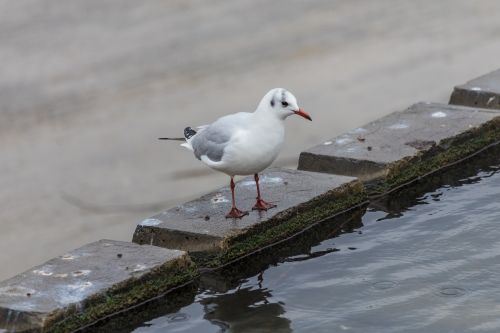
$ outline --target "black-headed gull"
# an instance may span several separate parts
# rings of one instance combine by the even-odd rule
[[[234,187],[235,189],[234,176],[239,175],[254,175],[257,191],[256,203],[252,209],[257,210],[267,210],[276,206],[263,200],[260,193],[258,173],[268,167],[276,158],[282,146],[284,139],[284,120],[289,116],[295,114],[311,120],[308,114],[298,107],[296,98],[287,90],[280,88],[276,88],[269,91],[262,99],[254,113],[241,112],[221,117],[211,124],[199,127],[195,130],[188,126],[184,131],[184,138],[159,138],[165,140],[185,140],[186,142],[181,145],[194,152],[195,157],[211,168],[229,175],[231,179],[230,184],[232,195],[232,208],[226,216],[228,218],[241,218],[249,213],[237,208],[235,202]]]

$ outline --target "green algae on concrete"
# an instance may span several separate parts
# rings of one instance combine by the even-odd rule
[[[336,236],[344,232],[352,232],[353,230],[362,226],[362,217],[366,211],[367,205],[362,206],[320,221],[313,225],[294,237],[285,240],[275,244],[271,247],[262,248],[256,255],[246,256],[230,265],[226,265],[220,269],[208,272],[200,276],[200,284],[204,288],[219,292],[225,292],[236,287],[241,280],[258,274],[270,266],[275,264],[284,258],[299,257],[303,258],[311,254],[311,248],[325,240]],[[317,252],[314,256],[320,256],[328,253],[340,251],[334,247]]]
[[[164,212],[142,222],[137,227],[133,241],[142,244],[150,244],[186,250],[197,264],[206,267],[216,267],[246,255],[264,246],[275,243],[301,231],[320,220],[361,203],[366,199],[363,185],[353,177],[349,177],[285,169],[272,169],[261,174],[261,189],[265,199],[277,205],[277,207],[266,212],[251,211],[249,215],[239,220],[225,218],[225,213],[230,209],[230,193],[227,187],[201,197],[201,198]],[[250,176],[237,183],[236,193],[239,209],[250,209],[255,201],[255,185]]]
[[[77,312],[61,321],[58,322],[46,332],[60,333],[72,331],[84,326],[95,323],[98,320],[146,301],[163,294],[175,287],[179,286],[195,278],[198,274],[197,268],[193,263],[189,261],[185,255],[184,262],[175,262],[167,264],[151,272],[133,283],[129,282],[120,284],[112,288],[105,293],[88,300],[88,304],[82,311]]]
[[[301,153],[299,161],[299,169],[357,176],[364,182],[370,195],[383,193],[469,156],[482,149],[500,140],[500,111],[429,103],[418,103],[402,112],[396,112],[331,140]]]
[[[470,156],[484,148],[496,143],[500,141],[500,117],[497,117],[483,125],[472,129],[454,137],[443,140],[437,145],[426,151],[419,152],[416,156],[393,163],[388,166],[388,172],[386,177],[383,181],[377,182],[373,182],[370,187],[372,193],[384,193],[389,190],[404,184],[412,180],[447,166]]]
[[[351,183],[346,184],[312,200],[295,211],[291,211],[281,214],[267,221],[265,225],[257,225],[249,229],[244,233],[226,238],[223,242],[220,252],[213,256],[208,261],[205,257],[203,262],[200,260],[199,264],[208,267],[217,267],[237,259],[240,257],[287,238],[303,231],[316,223],[345,210],[359,205],[365,201],[366,197],[363,186],[360,182],[355,181]],[[195,254],[192,255],[196,258]]]
[[[0,284],[0,327],[10,332],[66,332],[74,330],[125,309],[167,292],[173,288],[188,282],[198,274],[196,268],[185,252],[148,246],[140,246],[133,243],[104,240],[87,245],[45,263]]]
[[[474,79],[462,85],[456,86],[451,94],[449,104],[459,105],[492,109],[500,109],[500,69],[495,71]]]

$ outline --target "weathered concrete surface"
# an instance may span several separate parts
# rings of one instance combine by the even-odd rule
[[[376,180],[384,182],[391,188],[414,177],[418,177],[434,169],[464,157],[493,142],[500,139],[500,112],[498,111],[430,103],[418,103],[402,112],[396,112],[313,147],[301,153],[298,169],[354,176],[365,182]]]
[[[222,188],[193,201],[186,203],[145,220],[138,225],[133,239],[134,242],[150,244],[172,248],[177,248],[193,252],[214,252],[227,251],[234,246],[246,244],[248,236],[259,235],[260,239],[237,254],[234,258],[260,246],[265,245],[298,231],[314,222],[335,212],[352,206],[364,199],[363,187],[355,178],[317,173],[284,169],[274,169],[261,174],[261,189],[264,199],[277,205],[277,207],[266,212],[250,211],[249,215],[239,219],[226,219],[225,215],[231,206],[231,196],[229,187]],[[248,177],[237,183],[236,190],[237,205],[240,209],[249,210],[255,204],[256,191],[253,177]],[[279,225],[283,230],[274,229],[272,235],[265,233]],[[295,225],[291,225],[292,219],[302,219]]]
[[[32,269],[0,283],[0,328],[5,329],[9,332],[40,331],[66,331],[94,321],[106,315],[152,297],[191,278],[191,263],[185,252],[149,246],[140,246],[134,243],[106,240],[102,240],[84,246],[69,253],[51,260]],[[148,290],[148,285],[153,281],[157,284]],[[64,324],[59,322],[65,318]]]
[[[493,109],[500,109],[500,69],[482,76],[467,82],[467,83],[455,87],[449,101],[450,104],[460,105]]]

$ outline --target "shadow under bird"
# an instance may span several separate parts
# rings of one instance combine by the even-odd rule
[[[180,145],[194,152],[195,157],[214,170],[224,173],[231,177],[230,184],[232,196],[232,207],[225,218],[241,218],[249,213],[236,208],[234,190],[235,189],[234,176],[254,175],[257,192],[256,202],[252,209],[257,210],[267,210],[277,206],[263,200],[260,193],[258,173],[268,167],[277,157],[284,141],[284,120],[291,115],[298,115],[311,121],[311,117],[298,106],[296,98],[287,90],[280,88],[276,88],[269,91],[262,99],[254,113],[241,112],[221,117],[211,124],[200,126],[195,129],[188,127],[184,129],[184,138],[158,138],[162,140],[181,140],[186,142]]]

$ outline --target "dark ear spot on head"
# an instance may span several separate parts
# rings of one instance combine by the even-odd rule
[[[274,107],[275,103],[274,101],[274,97],[273,97],[270,102],[271,107]]]

